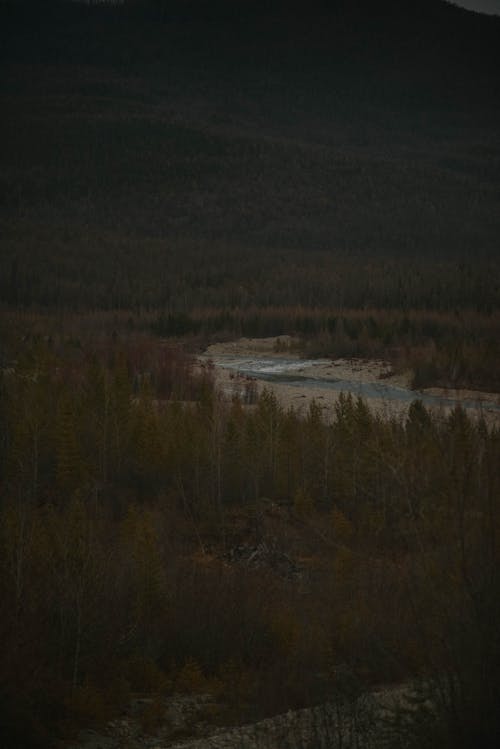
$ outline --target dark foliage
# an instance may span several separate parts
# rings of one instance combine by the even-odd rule
[[[498,24],[437,1],[426,3],[336,3],[331,9],[274,4],[261,13],[259,3],[238,4],[237,14],[228,12],[236,4],[164,3],[112,5],[42,4],[20,15],[12,4],[2,5],[4,119],[1,126],[3,260],[0,271],[0,295],[8,303],[63,308],[163,308],[176,315],[207,304],[215,307],[288,304],[342,306],[476,307],[498,309],[498,159]]]
[[[181,352],[141,337],[96,342],[29,338],[9,351],[15,363],[3,373],[1,385],[0,590],[2,601],[0,678],[3,733],[9,746],[47,746],[79,725],[99,725],[126,705],[131,691],[162,695],[176,689],[214,691],[239,721],[321,701],[336,692],[338,674],[347,667],[361,685],[426,677],[437,716],[411,713],[393,728],[413,737],[434,736],[468,736],[493,734],[498,723],[492,708],[499,671],[498,560],[499,434],[457,409],[444,419],[432,416],[418,401],[411,406],[406,420],[380,420],[359,400],[341,396],[332,423],[324,422],[319,405],[313,405],[305,418],[283,410],[270,393],[263,393],[255,406],[225,402],[214,389],[209,370],[194,370]],[[251,547],[259,553],[239,554],[237,550]]]

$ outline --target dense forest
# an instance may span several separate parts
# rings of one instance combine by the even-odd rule
[[[1,394],[2,436],[1,585],[3,602],[1,675],[4,746],[40,746],[79,723],[97,723],[122,708],[132,692],[163,693],[174,690],[215,690],[222,698],[220,719],[244,720],[324,700],[335,684],[338,666],[346,664],[363,686],[405,680],[411,675],[454,684],[457,690],[439,702],[436,725],[426,728],[429,747],[443,734],[447,746],[490,746],[496,733],[498,660],[500,433],[468,418],[458,406],[447,419],[433,416],[416,400],[405,419],[386,420],[372,415],[363,401],[341,396],[332,423],[326,423],[314,403],[305,418],[281,408],[272,393],[264,392],[255,405],[225,401],[214,388],[210,369],[197,367],[179,350],[139,336],[128,341],[108,340],[98,344],[34,340],[25,345],[14,369],[3,373]],[[236,556],[261,545],[268,549],[268,564],[253,570]]]
[[[440,386],[500,392],[500,139],[500,22],[437,0],[297,2],[138,0],[119,3],[1,0],[0,15],[2,118],[0,126],[0,712],[1,749],[66,747],[81,727],[98,727],[125,711],[137,694],[150,698],[139,719],[150,736],[164,720],[163,701],[174,694],[210,694],[214,701],[206,720],[213,725],[239,724],[389,684],[415,684],[414,707],[395,710],[373,745],[374,749],[495,746],[500,675],[500,431],[458,407],[446,414],[427,410],[418,399],[399,417],[376,416],[363,400],[341,395],[330,420],[314,401],[305,414],[284,408],[270,389],[259,393],[250,381],[231,399],[218,388],[213,367],[196,355],[214,341],[292,335],[304,356],[384,358],[397,370],[412,371],[412,387]]]

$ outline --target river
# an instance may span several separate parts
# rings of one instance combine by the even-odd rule
[[[322,391],[333,393],[348,393],[365,398],[370,402],[397,403],[408,406],[412,402],[418,399],[429,407],[448,410],[459,404],[466,409],[500,416],[500,400],[485,399],[481,393],[469,393],[467,397],[453,397],[455,391],[449,391],[444,395],[413,390],[391,381],[391,377],[387,374],[387,380],[373,378],[366,370],[370,363],[356,367],[351,364],[352,377],[346,376],[346,367],[326,359],[303,359],[267,356],[222,354],[210,357],[216,367],[244,377],[251,378],[269,384],[303,389],[304,393],[315,395]],[[334,375],[337,366],[339,376]]]

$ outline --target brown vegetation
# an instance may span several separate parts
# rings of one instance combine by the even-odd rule
[[[469,729],[479,717],[494,729],[488,698],[498,676],[498,514],[500,443],[498,432],[470,422],[459,408],[441,422],[415,402],[405,422],[373,417],[362,401],[341,397],[332,424],[326,424],[314,404],[305,419],[283,410],[268,392],[252,407],[222,401],[206,372],[195,373],[184,353],[153,340],[134,338],[79,344],[66,340],[26,340],[9,354],[13,365],[2,373],[1,509],[2,667],[0,678],[5,729],[12,745],[40,746],[79,724],[99,723],[121,709],[131,692],[206,691],[220,695],[236,721],[324,700],[345,664],[366,684],[428,676],[447,678],[461,685],[445,717],[458,706]],[[259,554],[227,553],[241,545],[268,550]],[[150,727],[159,719],[153,703],[143,720]]]

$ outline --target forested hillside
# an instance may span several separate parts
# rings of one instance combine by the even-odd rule
[[[273,3],[259,13],[260,4],[148,3],[113,7],[41,5],[2,4],[3,34],[2,203],[3,253],[0,293],[11,302],[55,307],[156,308],[185,311],[195,306],[288,305],[291,285],[295,305],[400,306],[403,297],[410,306],[498,308],[498,291],[491,274],[497,271],[499,120],[498,58],[500,22],[475,16],[440,2],[384,2],[380,9],[368,2],[301,5]],[[400,272],[387,271],[396,260]]]
[[[332,318],[343,317],[346,310],[368,310],[360,329],[349,336],[347,350],[367,357],[379,349],[398,366],[419,366],[418,383],[497,389],[499,280],[498,253],[499,157],[498,58],[500,23],[442,3],[386,3],[379,9],[372,3],[314,3],[306,10],[299,4],[218,3],[126,3],[120,6],[22,2],[2,4],[4,118],[1,125],[2,254],[0,296],[7,305],[55,310],[128,310],[132,318],[148,310],[155,331],[167,335],[274,335],[293,333],[319,339],[312,347],[335,355],[347,347],[332,339]],[[431,335],[405,335],[411,310],[432,311]],[[389,334],[379,322],[382,309],[398,317]],[[314,321],[296,322],[314,309]]]

